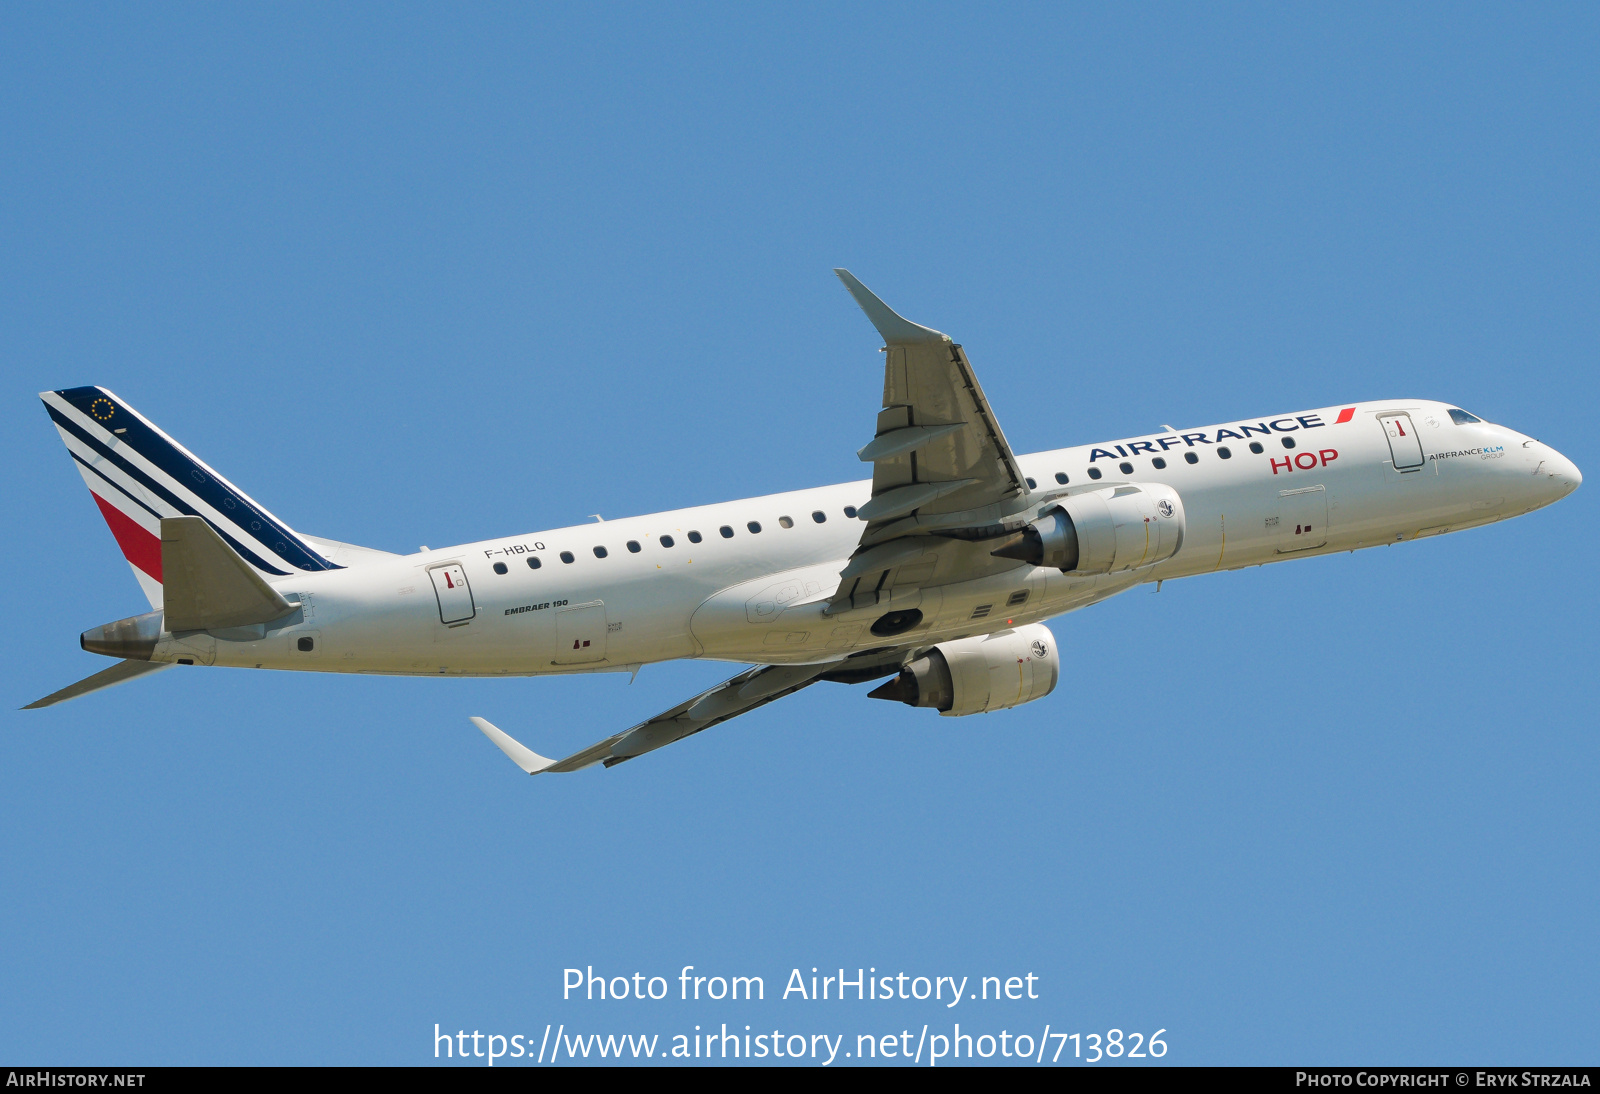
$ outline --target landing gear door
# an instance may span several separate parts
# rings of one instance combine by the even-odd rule
[[[605,660],[606,653],[607,619],[603,602],[597,601],[560,610],[556,616],[557,647],[554,659],[555,664],[575,664]]]
[[[1379,415],[1378,420],[1385,430],[1392,456],[1394,468],[1398,471],[1416,470],[1422,467],[1425,461],[1419,438],[1408,413]]]
[[[462,566],[455,563],[435,568],[429,571],[436,592],[442,624],[454,624],[464,622],[473,618],[476,613],[473,597]]]

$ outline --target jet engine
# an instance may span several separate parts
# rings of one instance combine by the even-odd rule
[[[1181,546],[1185,528],[1185,515],[1178,492],[1160,483],[1111,487],[1065,497],[991,555],[1082,574],[1105,574],[1137,569],[1171,558]]]
[[[1030,624],[1000,632],[941,643],[904,667],[896,677],[868,694],[873,698],[902,701],[908,705],[935,708],[944,716],[959,716],[1013,707],[1049,695],[1059,678],[1059,656],[1051,631],[1042,624]]]

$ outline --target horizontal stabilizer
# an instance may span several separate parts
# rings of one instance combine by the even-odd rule
[[[109,687],[146,674],[170,667],[169,663],[130,659],[124,660],[73,684],[25,706],[20,709],[36,709],[56,704],[98,690]]]
[[[265,582],[258,572],[225,542],[203,517],[193,516],[163,517],[160,523],[166,630],[173,632],[239,627],[274,621],[292,613],[296,608]]]
[[[530,775],[538,773],[552,766],[556,761],[535,753],[483,718],[474,716],[470,720],[520,768]]]

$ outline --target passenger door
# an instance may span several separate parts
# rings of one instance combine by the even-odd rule
[[[1279,492],[1279,503],[1277,552],[1288,553],[1324,546],[1327,541],[1327,511],[1326,492],[1322,484],[1309,487]]]
[[[1378,419],[1385,431],[1393,460],[1393,466],[1398,471],[1416,470],[1423,466],[1425,459],[1416,430],[1407,413],[1380,415]]]
[[[454,624],[471,620],[476,614],[474,601],[462,566],[457,562],[429,570],[436,593],[442,624]]]
[[[577,664],[604,660],[606,655],[607,618],[603,601],[596,601],[559,610],[556,617],[557,645],[554,662],[558,664]]]

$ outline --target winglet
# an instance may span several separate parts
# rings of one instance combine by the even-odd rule
[[[896,313],[847,270],[838,267],[834,271],[888,345],[914,343],[943,342],[949,340],[941,332],[910,322]]]
[[[469,719],[521,769],[530,775],[538,773],[552,766],[556,761],[542,756],[535,753],[483,718],[474,716]]]

